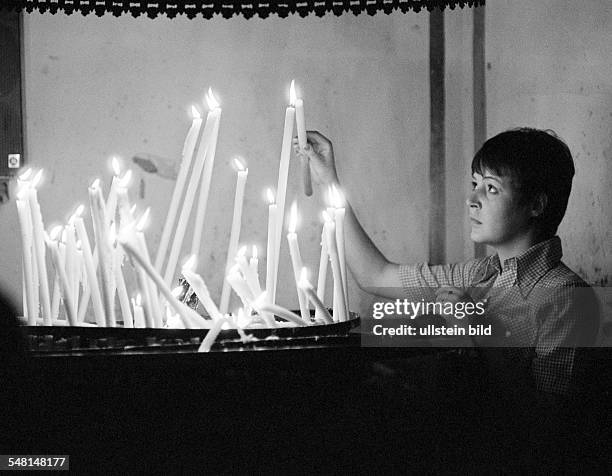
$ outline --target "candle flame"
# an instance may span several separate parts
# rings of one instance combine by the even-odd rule
[[[201,116],[197,108],[193,105],[191,106],[191,110],[192,118],[195,119],[201,119]]]
[[[80,204],[75,211],[73,215],[74,218],[80,217],[84,211],[85,207],[83,204]]]
[[[192,254],[187,260],[184,264],[182,268],[183,270],[192,271],[196,269],[197,263],[197,258],[196,254]]]
[[[33,172],[31,168],[26,169],[18,178],[21,181],[25,181],[29,180]]]
[[[297,202],[293,201],[290,212],[290,216],[288,226],[288,232],[291,233],[295,233],[297,226],[298,217]]]
[[[130,207],[130,213],[133,215],[135,213],[137,206],[138,205],[134,204]]]
[[[90,187],[91,189],[95,190],[100,187],[100,179],[95,179],[92,183]]]
[[[49,234],[49,238],[54,241],[57,240],[59,236],[62,232],[62,226],[58,225],[54,227],[53,227],[50,232]]]
[[[258,250],[256,245],[253,245],[252,248],[252,257],[253,259],[257,259],[258,257]]]
[[[128,169],[124,175],[119,181],[118,185],[121,187],[126,188],[128,187],[131,181],[132,177],[132,170]]]
[[[267,188],[266,191],[266,195],[269,205],[271,205],[275,203],[275,198],[274,193],[271,188]]]
[[[340,190],[334,185],[336,184],[332,184],[330,188],[330,201],[331,203],[334,208],[342,208],[344,205],[344,197]]]
[[[136,304],[137,306],[141,306],[142,304],[142,297],[140,293],[138,293],[136,297]]]
[[[324,210],[322,213],[323,218],[326,223],[331,222],[332,222],[332,220],[328,212]]]
[[[233,160],[235,168],[236,168],[238,172],[244,171],[246,170],[244,165],[242,161],[237,157],[236,156]]]
[[[42,180],[43,173],[43,169],[40,169],[36,174],[32,180],[31,185],[34,189],[35,188],[39,185]]]
[[[119,176],[121,172],[121,169],[119,161],[117,157],[113,156],[111,160],[111,166],[113,170],[115,176]]]
[[[174,297],[178,299],[178,297],[182,294],[183,290],[183,287],[181,286],[176,286],[171,292],[171,293]]]
[[[142,232],[146,226],[147,226],[150,212],[150,207],[147,207],[147,208],[144,213],[143,213],[136,226],[136,228],[138,232]]]
[[[295,84],[295,80],[293,80],[291,81],[290,90],[290,104],[291,106],[295,106],[296,101],[297,97],[296,98]]]
[[[62,243],[66,243],[67,241],[67,228],[65,227],[62,229],[61,238]]]
[[[208,94],[207,92],[206,99],[207,103],[210,110],[212,110],[220,107],[219,103],[215,97],[213,93],[211,88],[209,86]]]

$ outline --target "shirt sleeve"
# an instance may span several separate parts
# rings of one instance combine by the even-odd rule
[[[412,265],[403,264],[399,266],[399,275],[402,286],[407,290],[413,288],[426,288],[435,289],[445,286],[450,286],[462,288],[466,288],[470,286],[472,274],[475,268],[480,264],[480,260],[472,260],[467,262],[457,264],[439,265],[430,265],[423,263]]]

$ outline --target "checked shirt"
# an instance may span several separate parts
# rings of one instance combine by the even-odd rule
[[[443,265],[400,265],[399,272],[401,283],[410,298],[435,300],[435,289],[444,285],[466,289],[473,300],[485,302],[485,316],[504,330],[502,340],[499,344],[510,359],[529,371],[537,390],[565,395],[571,391],[572,378],[576,370],[576,348],[594,345],[599,323],[597,302],[591,288],[576,274],[561,262],[562,251],[560,238],[556,237],[536,244],[520,255],[506,260],[502,265],[497,254],[459,264]]]

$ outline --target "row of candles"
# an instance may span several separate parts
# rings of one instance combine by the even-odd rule
[[[60,293],[64,304],[67,324],[86,325],[84,319],[91,299],[96,326],[116,326],[114,301],[118,295],[124,327],[160,327],[165,324],[162,310],[165,306],[165,323],[188,327],[210,327],[214,329],[247,322],[253,309],[258,312],[266,326],[277,326],[274,314],[296,325],[311,324],[309,302],[315,306],[315,323],[348,320],[349,313],[343,225],[345,212],[341,193],[335,188],[330,190],[330,207],[323,213],[324,221],[321,239],[321,256],[316,290],[309,281],[300,253],[296,228],[298,219],[297,204],[292,205],[287,230],[287,239],[293,268],[300,311],[298,315],[276,305],[276,289],[292,138],[296,122],[298,139],[301,147],[306,145],[303,101],[296,97],[293,81],[290,88],[290,105],[286,108],[276,201],[268,189],[268,234],[265,291],[261,288],[258,270],[259,263],[256,247],[247,263],[245,247],[238,249],[243,202],[248,170],[240,159],[234,159],[237,175],[234,210],[222,291],[219,308],[215,305],[202,278],[195,270],[200,249],[221,117],[221,109],[210,88],[206,97],[210,111],[204,124],[196,108],[192,107],[193,119],[183,147],[181,165],[163,229],[155,260],[151,260],[143,231],[150,215],[148,208],[137,221],[128,198],[131,170],[122,175],[118,161],[113,159],[114,178],[105,201],[99,179],[94,181],[88,190],[95,242],[92,248],[82,217],[84,206],[78,207],[65,226],[45,232],[37,194],[42,172],[35,174],[28,170],[18,180],[17,202],[23,247],[24,314],[31,326],[41,321],[46,325],[57,324]],[[177,299],[177,291],[170,291],[198,188],[200,192],[195,216],[190,258],[180,270],[213,320],[206,320]],[[126,254],[133,263],[140,294],[130,299],[123,273]],[[331,262],[334,288],[332,317],[324,306],[327,269]],[[46,249],[50,252],[55,271],[55,283],[50,293],[45,256]],[[233,315],[228,315],[231,287],[240,298],[244,307]],[[310,181],[305,179],[306,193],[310,193]],[[308,164],[304,163],[304,176],[307,178]],[[37,317],[42,310],[42,320]]]

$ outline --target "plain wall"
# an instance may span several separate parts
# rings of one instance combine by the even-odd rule
[[[523,0],[488,0],[486,7],[487,106],[488,137],[512,127],[523,126],[552,129],[565,140],[574,156],[576,171],[567,212],[559,230],[564,248],[563,260],[589,282],[609,286],[612,276],[612,254],[610,248],[612,241],[612,129],[612,8],[608,0],[581,2],[566,0],[545,0],[534,2]]]

